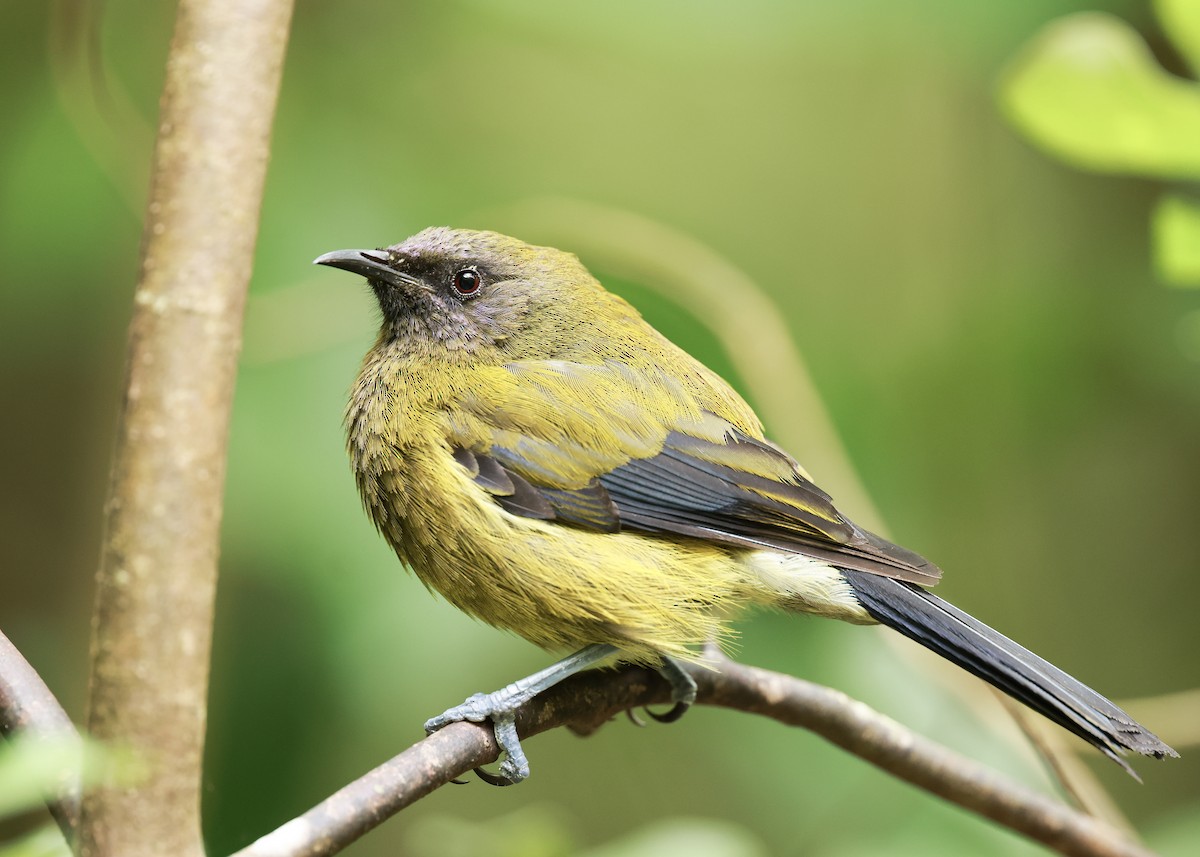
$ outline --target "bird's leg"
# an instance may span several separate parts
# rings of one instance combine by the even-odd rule
[[[697,693],[697,683],[678,661],[664,655],[657,671],[671,685],[673,708],[661,715],[655,713],[646,708],[645,710],[648,715],[659,722],[668,723],[678,720],[690,707],[695,701]]]
[[[496,741],[505,756],[497,776],[476,768],[476,773],[484,780],[494,785],[512,785],[528,777],[530,768],[520,744],[515,721],[516,709],[542,691],[616,653],[618,648],[605,644],[594,644],[586,647],[566,657],[545,669],[517,681],[493,693],[479,693],[469,697],[466,701],[427,721],[424,730],[430,734],[452,723],[461,721],[482,722],[489,719],[493,724]]]

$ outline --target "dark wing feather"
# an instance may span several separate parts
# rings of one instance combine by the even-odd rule
[[[513,514],[525,517],[547,520],[556,519],[555,510],[539,490],[518,474],[507,470],[491,456],[461,448],[453,449],[453,457],[472,477],[474,482],[495,499],[501,507]]]
[[[503,366],[487,387],[500,391],[492,401],[470,400],[467,421],[460,419],[451,432],[454,456],[475,481],[510,513],[610,532],[626,529],[658,534],[675,534],[728,544],[800,553],[839,566],[928,585],[935,584],[941,572],[923,558],[859,528],[840,514],[830,499],[781,448],[748,432],[757,427],[740,425],[680,398],[670,379],[616,365],[597,366],[548,361]],[[643,401],[662,402],[664,390],[681,403],[677,412],[649,420]]]
[[[668,435],[662,452],[650,458],[634,459],[599,478],[618,507],[623,527],[683,535],[751,547],[764,547],[802,553],[831,564],[931,585],[941,573],[920,556],[857,527],[838,512],[827,495],[798,472],[790,480],[776,481],[717,462],[732,447],[731,461],[736,460],[749,439],[734,437],[725,446],[672,433]],[[762,444],[764,455],[786,456],[770,445]]]
[[[542,488],[541,492],[553,508],[558,519],[566,522],[605,532],[618,532],[621,528],[621,521],[616,507],[605,487],[597,480],[592,480],[586,487],[575,490]]]
[[[535,486],[515,471],[502,466],[492,454],[478,453],[462,448],[456,448],[451,452],[456,461],[464,467],[477,485],[494,498],[502,508],[514,515],[545,520],[557,520],[607,532],[616,532],[621,528],[616,508],[603,485],[597,479],[580,489],[566,490]],[[499,449],[493,448],[492,452],[503,453]]]

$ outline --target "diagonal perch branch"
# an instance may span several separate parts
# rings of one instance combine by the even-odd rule
[[[1019,785],[911,731],[839,692],[791,677],[722,660],[719,672],[693,668],[702,703],[755,713],[810,730],[896,776],[1065,854],[1143,857],[1149,853],[1106,824]],[[338,792],[308,812],[242,850],[234,857],[318,857],[335,854],[389,817],[472,768],[495,761],[499,752],[489,728],[460,722],[430,736]],[[522,710],[517,723],[526,737],[564,724],[581,735],[594,732],[618,712],[668,700],[669,690],[656,673],[635,667],[614,671],[595,671],[576,676],[542,694]],[[6,735],[19,730],[40,736],[75,731],[41,679],[0,633],[0,725]],[[77,803],[68,783],[66,792],[50,805],[68,838],[75,823]]]
[[[910,730],[837,691],[791,677],[722,660],[719,672],[700,668],[690,669],[699,686],[698,702],[755,713],[810,730],[893,775],[1065,854],[1083,857],[1148,857],[1149,852],[1106,824],[1014,782]],[[323,857],[334,854],[403,808],[474,768],[497,760],[499,751],[489,726],[458,722],[421,741],[344,788],[320,804],[237,853],[234,857]],[[518,729],[525,738],[564,724],[581,735],[591,733],[621,711],[669,700],[669,687],[652,671],[628,666],[616,671],[593,671],[570,678],[522,707],[518,715]]]
[[[0,631],[0,733],[7,737],[21,735],[37,739],[49,739],[78,737],[75,728],[68,716],[39,675],[4,634]],[[66,774],[55,794],[46,796],[48,808],[68,842],[73,841],[75,828],[78,822],[80,797],[78,780]]]

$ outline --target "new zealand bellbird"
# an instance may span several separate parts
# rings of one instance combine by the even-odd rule
[[[382,328],[354,386],[347,414],[349,456],[365,506],[386,540],[423,581],[465,612],[547,648],[578,651],[547,669],[492,694],[478,694],[425,724],[430,732],[457,720],[492,721],[505,757],[495,782],[516,782],[529,774],[514,725],[514,707],[573,673],[610,657],[652,665],[672,683],[676,717],[695,699],[695,684],[675,659],[695,659],[695,647],[720,636],[736,607],[762,604],[849,621],[885,624],[971,672],[1082,738],[1128,769],[1119,754],[1130,751],[1161,758],[1175,752],[1110,701],[1017,644],[927,591],[941,572],[923,558],[862,529],[845,517],[793,458],[766,438],[756,414],[725,382],[650,327],[628,303],[605,290],[573,255],[493,233],[431,228],[386,249],[329,252],[315,261],[366,276],[382,310]]]

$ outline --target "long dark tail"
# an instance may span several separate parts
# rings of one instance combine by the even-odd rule
[[[1093,745],[1137,778],[1119,754],[1130,751],[1157,758],[1179,755],[1109,700],[1031,652],[943,600],[914,584],[858,571],[843,571],[861,604],[871,616],[977,676]]]

